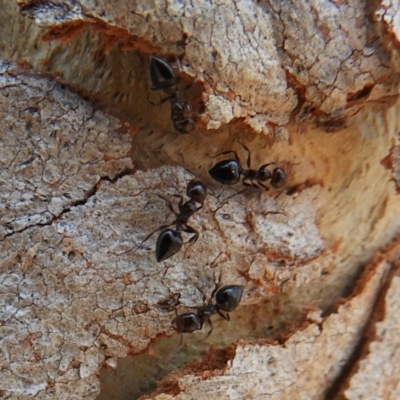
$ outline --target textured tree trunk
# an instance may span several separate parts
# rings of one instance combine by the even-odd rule
[[[143,397],[161,399],[400,399],[400,352],[399,347],[400,271],[399,62],[399,9],[397,2],[331,1],[231,2],[127,1],[0,0],[0,117],[0,397],[8,399],[128,399]],[[188,222],[200,235],[198,241],[158,264],[154,250],[158,232],[137,248],[149,233],[174,219],[161,195],[170,199],[175,208],[194,175],[209,187],[204,206]],[[217,154],[234,149],[245,169],[248,155],[244,146],[250,149],[252,167],[284,168],[289,178],[284,190],[242,190],[244,185],[224,186],[212,180],[207,171],[225,156]],[[229,322],[213,315],[211,336],[206,323],[201,331],[183,335],[183,344],[171,325],[175,312],[197,311],[218,283],[244,285],[243,297]],[[179,65],[181,99],[190,103],[197,128],[185,136],[176,131],[171,120],[171,101],[150,86],[150,55],[164,56]]]

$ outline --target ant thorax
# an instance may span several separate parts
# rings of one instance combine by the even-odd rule
[[[251,169],[247,169],[249,170],[243,170],[241,171],[241,175],[242,175],[244,180],[254,180],[258,178],[258,174],[257,173],[258,171]]]
[[[190,200],[186,202],[180,207],[180,214],[181,218],[179,218],[179,221],[186,221],[185,224],[189,218],[197,211],[197,208],[194,202]]]

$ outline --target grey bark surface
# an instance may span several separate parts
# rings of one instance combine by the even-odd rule
[[[151,398],[178,399],[394,398],[399,385],[396,328],[399,244],[399,192],[398,7],[397,1],[365,6],[365,2],[229,2],[217,3],[69,1],[0,0],[3,35],[0,39],[0,235],[0,395],[6,399],[95,398],[104,399],[135,398],[159,386]],[[206,112],[198,117],[197,129],[187,136],[172,131],[168,102],[155,107],[147,100],[157,96],[148,83],[149,54],[174,54],[181,58],[183,79],[196,82],[185,96],[202,96]],[[173,219],[159,193],[176,202],[194,173],[210,187],[205,205],[189,222],[201,233],[198,242],[159,264],[154,257],[156,234],[139,249],[135,248],[149,232]],[[219,152],[234,149],[245,163],[246,155],[239,142],[250,147],[253,167],[273,161],[290,171],[288,189],[291,195],[248,191],[229,198],[242,188],[221,188],[206,175]],[[200,331],[184,337],[184,346],[177,351],[179,339],[170,325],[175,313],[162,310],[158,305],[179,296],[179,313],[203,304],[203,294],[209,296],[220,276],[222,284],[244,284],[244,297],[229,323],[215,318],[210,338]],[[138,364],[131,369],[118,369],[130,355]],[[181,367],[186,361],[201,355],[202,359]],[[103,368],[116,369],[108,375]],[[377,365],[383,372],[374,375]]]
[[[382,45],[374,43],[375,27],[368,17],[369,10],[364,2],[360,0],[351,4],[313,1],[306,4],[301,2],[269,2],[249,3],[244,1],[183,5],[177,2],[139,1],[124,3],[117,1],[98,1],[95,6],[91,1],[68,2],[62,1],[52,1],[50,6],[41,6],[36,1],[26,0],[20,2],[21,8],[43,26],[57,27],[65,23],[80,22],[90,24],[104,23],[111,28],[115,26],[124,30],[132,37],[148,43],[150,50],[184,54],[184,64],[192,67],[184,70],[204,82],[207,89],[207,116],[209,128],[217,128],[235,118],[243,118],[256,131],[269,132],[267,121],[274,125],[287,125],[295,108],[301,105],[301,110],[297,112],[299,119],[308,118],[314,113],[323,114],[338,119],[354,113],[360,100],[367,96],[371,102],[396,94],[393,71],[384,65],[390,60]]]

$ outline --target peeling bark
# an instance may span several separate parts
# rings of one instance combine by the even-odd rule
[[[102,367],[113,368],[128,355],[140,360],[136,375],[127,370],[128,382],[120,385],[105,378],[99,399],[135,398],[152,389],[145,372],[159,366],[158,389],[150,398],[317,398],[389,398],[397,389],[398,341],[395,334],[399,239],[384,247],[399,233],[399,131],[397,2],[309,2],[226,2],[219,4],[134,1],[1,1],[3,34],[0,39],[0,209],[0,397],[11,399],[96,398],[100,390],[99,372]],[[137,246],[149,232],[173,219],[167,205],[156,194],[166,196],[175,204],[175,195],[182,195],[194,173],[210,187],[204,207],[189,222],[200,234],[198,242],[159,264],[153,255],[157,233],[138,250]],[[182,81],[195,84],[184,93],[185,99],[204,101],[205,109],[191,135],[178,135],[171,126],[169,102],[156,106],[148,102],[159,95],[151,90],[148,77],[149,54],[177,55],[182,61]],[[179,339],[170,325],[174,315],[158,306],[179,297],[179,313],[203,304],[203,295],[210,295],[220,274],[223,284],[245,284],[244,296],[230,323],[213,318],[214,329],[208,339],[203,331],[185,335],[183,349],[176,350]],[[248,191],[236,194],[243,187],[220,188],[206,174],[220,151],[237,150],[244,166],[247,155],[238,142],[250,147],[252,168],[272,161],[290,172],[285,193]],[[179,369],[183,363],[200,354],[203,358]],[[369,318],[384,307],[384,318]],[[376,334],[362,342],[371,328]],[[127,383],[133,380],[134,389],[130,395]],[[162,380],[174,367],[180,370]],[[372,376],[377,365],[383,373]]]
[[[228,399],[235,398],[246,399],[267,398],[271,399],[294,398],[324,398],[327,390],[345,365],[357,342],[360,327],[364,327],[370,316],[378,293],[391,267],[387,260],[369,266],[358,284],[353,297],[349,299],[327,318],[321,318],[318,311],[312,311],[307,316],[307,320],[299,331],[293,334],[284,344],[259,342],[251,344],[240,342],[232,346],[222,365],[210,371],[209,367],[215,354],[211,350],[202,364],[189,365],[182,373],[173,375],[160,384],[160,392],[169,392],[175,394],[170,396],[164,394],[145,398],[166,399],[172,398],[187,399]],[[399,247],[397,243],[396,258],[399,254]],[[374,393],[372,386],[368,393]]]
[[[356,114],[366,102],[384,100],[397,95],[398,72],[385,66],[391,61],[383,46],[377,39],[376,27],[369,19],[370,10],[362,0],[350,4],[318,1],[305,3],[293,2],[272,3],[267,1],[256,3],[240,2],[183,6],[179,3],[138,1],[128,3],[101,1],[94,6],[90,1],[56,1],[46,4],[32,0],[19,1],[22,11],[34,18],[39,25],[51,28],[48,37],[70,37],[73,32],[80,32],[83,26],[93,26],[104,31],[108,39],[127,48],[178,54],[183,54],[184,71],[204,83],[206,95],[206,114],[204,118],[208,128],[216,128],[240,117],[257,132],[271,133],[270,126],[286,126],[295,110],[299,120],[308,119],[313,115],[332,129],[339,119],[343,127],[348,116]]]
[[[343,396],[348,400],[363,398],[368,398],[372,392],[376,397],[386,399],[394,399],[400,396],[398,361],[400,358],[397,333],[399,329],[398,313],[399,307],[399,264],[397,263],[392,274],[392,278],[382,300],[384,303],[382,316],[382,309],[378,310],[379,320],[372,320],[372,325],[375,329],[375,333],[365,344],[365,349],[369,349],[360,358],[356,370],[350,376],[350,380]]]

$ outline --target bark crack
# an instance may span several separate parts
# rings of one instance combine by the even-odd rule
[[[344,393],[347,388],[351,378],[357,371],[359,363],[368,355],[371,342],[373,342],[376,336],[377,323],[383,320],[385,316],[384,310],[385,306],[386,296],[393,278],[398,275],[400,268],[400,264],[397,259],[390,262],[391,267],[381,286],[374,303],[369,317],[367,318],[366,323],[359,333],[359,340],[351,355],[347,360],[345,364],[341,369],[340,373],[328,389],[325,395],[325,400],[345,400],[346,398]]]

